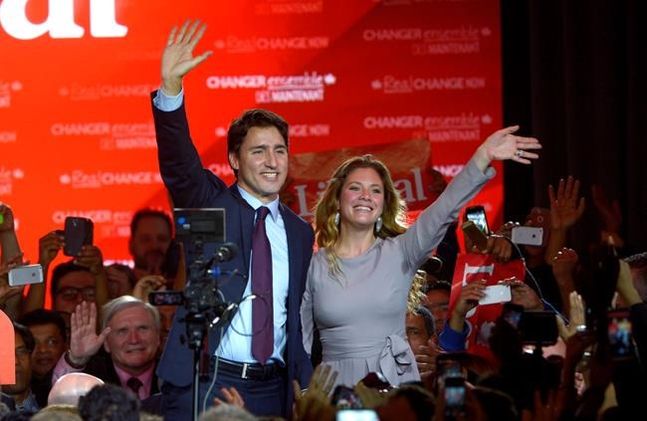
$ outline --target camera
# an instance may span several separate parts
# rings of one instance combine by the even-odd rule
[[[84,245],[91,245],[93,242],[93,221],[87,218],[75,217],[66,217],[64,225],[64,238],[65,244],[62,252],[67,256],[77,256]]]
[[[148,297],[149,303],[155,306],[170,305],[182,305],[184,302],[184,296],[182,292],[176,291],[155,291],[149,293]]]

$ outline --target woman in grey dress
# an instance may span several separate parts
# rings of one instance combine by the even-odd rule
[[[394,186],[388,170],[381,162],[367,155],[350,159],[338,168],[316,207],[315,228],[319,250],[311,260],[301,311],[305,349],[310,353],[315,329],[319,331],[322,348],[322,361],[338,372],[337,384],[353,385],[370,372],[381,372],[392,385],[419,379],[414,357],[405,337],[405,318],[408,291],[416,270],[442,239],[449,225],[457,219],[459,211],[496,172],[489,165],[494,160],[512,160],[526,165],[539,156],[531,151],[542,147],[536,139],[517,136],[513,134],[519,127],[513,126],[495,132],[480,145],[471,159],[435,202],[422,212],[414,224],[407,229],[404,225],[405,206]]]

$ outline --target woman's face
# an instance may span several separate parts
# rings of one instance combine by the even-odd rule
[[[383,213],[384,199],[384,185],[378,173],[373,168],[359,168],[352,171],[346,179],[342,187],[340,198],[340,213],[342,224],[347,224],[356,227],[373,227],[377,219]]]

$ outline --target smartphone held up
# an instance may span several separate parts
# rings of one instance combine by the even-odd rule
[[[43,283],[43,270],[41,264],[34,264],[32,265],[28,265],[18,266],[11,269],[8,274],[8,282],[11,287]]]
[[[65,245],[63,251],[66,256],[78,256],[81,250],[84,245],[91,245],[93,242],[93,221],[87,218],[77,217],[67,217],[65,220],[63,236],[64,236]]]

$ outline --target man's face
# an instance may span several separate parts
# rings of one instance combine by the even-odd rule
[[[448,317],[448,312],[450,293],[445,290],[431,290],[426,295],[426,307],[431,312],[434,317],[435,327],[436,332],[441,332]]]
[[[238,154],[229,153],[229,161],[232,168],[238,171],[238,185],[264,203],[268,203],[276,199],[286,179],[288,170],[288,150],[284,139],[274,126],[267,127],[254,127],[250,128],[240,147]]]
[[[59,282],[58,289],[55,293],[54,298],[54,310],[60,312],[67,321],[70,315],[74,312],[76,305],[80,304],[82,301],[95,302],[95,278],[89,271],[75,271],[62,276]]]
[[[160,217],[154,216],[148,216],[140,219],[135,230],[134,234],[131,238],[129,244],[130,252],[133,258],[136,268],[140,269],[153,274],[158,274],[171,241],[171,233],[168,225],[166,221]]]
[[[136,375],[140,374],[153,365],[155,360],[160,342],[160,336],[150,312],[141,305],[124,308],[112,317],[108,325],[111,329],[104,344],[106,351],[111,354],[112,360],[117,366],[131,374]]]
[[[35,348],[32,357],[32,369],[35,375],[41,377],[45,376],[49,371],[53,369],[60,357],[65,351],[67,347],[62,334],[57,326],[51,322],[47,324],[28,326],[35,339]]]
[[[415,353],[419,350],[420,346],[426,346],[430,337],[426,330],[423,316],[407,313],[406,320],[406,333],[408,341],[413,352]]]
[[[3,392],[9,395],[16,396],[20,396],[27,392],[30,386],[32,370],[31,365],[31,353],[27,348],[20,334],[15,333],[15,353],[16,361],[15,365],[16,385],[6,385],[1,388]]]

